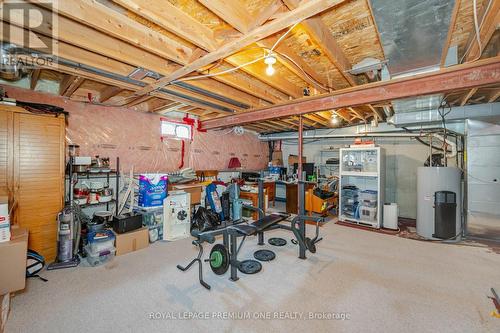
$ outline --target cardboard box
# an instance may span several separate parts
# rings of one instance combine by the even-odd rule
[[[10,310],[10,293],[8,293],[4,295],[0,295],[0,333],[3,333],[5,328],[6,322],[7,321]]]
[[[186,184],[182,185],[174,185],[174,190],[182,190],[190,194],[191,205],[199,204],[201,203],[202,185],[200,184]]]
[[[145,248],[149,245],[149,231],[147,227],[143,227],[143,228],[129,232],[121,234],[115,233],[116,240],[115,238],[116,255],[122,255],[139,250]]]
[[[26,266],[28,242],[28,230],[25,228],[13,227],[11,229],[11,240],[9,241],[0,243],[0,295],[6,294],[10,292],[14,292],[25,288],[25,282]]]
[[[297,155],[289,155],[288,160],[288,165],[289,165],[293,166],[295,163],[299,163],[299,159]],[[302,158],[302,163],[306,163],[306,158],[304,155]]]

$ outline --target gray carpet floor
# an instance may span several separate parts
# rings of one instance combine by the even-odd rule
[[[13,298],[11,314],[5,332],[284,332],[500,332],[500,319],[492,318],[493,303],[488,297],[491,286],[500,290],[500,256],[483,248],[416,241],[327,223],[322,229],[324,240],[318,244],[318,252],[304,260],[297,259],[297,247],[289,242],[282,248],[263,246],[276,252],[276,260],[263,264],[263,270],[257,275],[241,275],[238,282],[229,281],[227,272],[225,276],[214,276],[206,264],[204,269],[206,280],[213,288],[209,292],[198,284],[196,267],[186,273],[176,269],[176,264],[185,264],[197,253],[189,239],[168,243],[156,243],[146,249],[115,258],[102,267],[83,267],[42,273],[49,281],[30,279],[26,291]],[[255,238],[249,238],[242,249],[241,258],[250,258],[257,247]],[[283,231],[273,231],[266,237],[281,236],[289,241],[291,235]],[[189,320],[190,315],[198,318]]]

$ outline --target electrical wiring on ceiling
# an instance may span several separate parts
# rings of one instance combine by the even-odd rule
[[[248,62],[241,64],[236,67],[225,70],[218,72],[186,77],[175,80],[168,84],[174,84],[178,82],[181,82],[194,80],[211,77],[227,74],[235,71],[243,67],[247,66],[265,59],[270,54],[267,54]],[[274,50],[285,37],[301,22],[297,22],[288,29],[274,44],[269,50],[270,53],[274,52]],[[218,63],[209,69],[216,67],[221,63]],[[293,60],[292,62],[303,71]]]
[[[482,48],[483,46],[480,39],[480,32],[482,28],[485,21],[485,19],[491,7],[493,0],[489,0],[488,4],[485,10],[480,24],[478,24],[477,5],[477,0],[473,0],[473,18],[475,34],[475,38],[478,44],[479,50],[478,56],[473,60],[469,61],[472,62],[477,61],[481,56],[483,50]],[[474,44],[473,40],[468,46],[466,52],[465,50],[464,54],[460,60],[460,63],[462,63],[466,56],[467,56],[471,49]]]

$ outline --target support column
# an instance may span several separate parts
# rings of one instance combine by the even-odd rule
[[[302,177],[302,166],[303,146],[303,117],[301,114],[299,117],[298,139],[298,171],[297,169],[298,174],[298,176],[297,174],[299,180],[303,180]]]
[[[259,220],[264,218],[265,217],[263,213],[264,208],[265,204],[264,187],[263,173],[261,173],[258,183],[258,206],[259,210],[258,214]],[[258,236],[258,245],[264,245],[264,233],[259,231]]]

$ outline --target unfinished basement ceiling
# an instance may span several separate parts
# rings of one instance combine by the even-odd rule
[[[319,95],[369,83],[366,75],[350,75],[348,69],[368,57],[388,62],[392,75],[440,63],[441,55],[451,47],[457,46],[459,59],[475,43],[471,0],[448,1],[328,0],[236,0],[232,1],[204,0],[109,0],[90,1],[65,0],[58,8],[60,30],[58,36],[52,36],[50,28],[43,25],[30,30],[42,39],[52,38],[59,43],[59,67],[44,67],[19,82],[0,82],[53,93],[55,87],[72,80],[78,84],[73,91],[65,91],[66,97],[78,101],[131,108],[138,111],[161,113],[186,112],[206,120],[242,113],[303,98],[304,89],[308,88],[311,95]],[[304,116],[304,126],[311,129],[329,127],[333,111],[342,119],[344,125],[369,122],[376,118],[385,122],[385,111],[393,107],[389,101],[372,105],[355,105],[337,110],[325,110]],[[151,77],[129,79],[129,75],[140,68],[150,71],[162,80],[208,56],[212,59],[179,78],[232,70],[227,74],[171,84],[144,95],[139,92],[157,81]],[[265,74],[266,64],[261,60],[246,66],[241,65],[259,58],[283,36],[294,23],[291,11],[302,11],[305,5],[316,8],[316,14],[308,15],[283,38],[275,49],[278,60],[275,66],[276,74],[269,76]],[[453,92],[449,101],[458,105],[496,101],[499,88],[487,89]],[[262,133],[289,131],[298,129],[298,117],[288,117],[244,125],[249,129]],[[497,1],[485,15],[485,8],[490,0],[477,0],[479,18],[485,21],[485,28],[491,28],[492,15],[498,8]],[[483,33],[482,38],[486,57],[496,56],[494,43],[498,34]],[[11,17],[2,24],[24,29],[21,18]],[[235,40],[240,49],[212,56]],[[27,7],[47,11],[43,4],[26,1]],[[268,28],[287,15],[291,16],[288,21],[283,21],[278,29]],[[263,30],[250,42],[245,42],[244,36],[252,35],[258,29]],[[472,51],[463,61],[472,61],[475,55]],[[20,45],[23,41],[14,37],[10,42]]]

